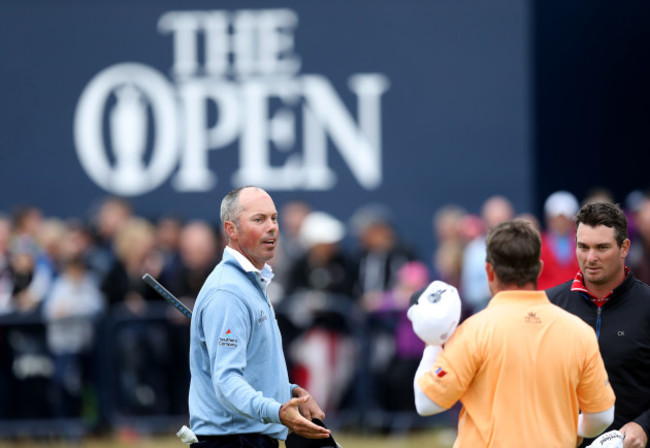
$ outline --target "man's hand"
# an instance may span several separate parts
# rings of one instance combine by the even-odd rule
[[[304,389],[298,386],[293,389],[293,396],[297,398],[308,397],[308,400],[303,404],[299,406],[299,411],[302,416],[311,421],[314,417],[320,420],[324,420],[325,414],[310,394]]]
[[[648,440],[647,435],[643,429],[640,425],[634,422],[630,422],[621,427],[619,431],[624,435],[624,439],[623,444],[624,448],[645,448],[647,444]]]
[[[281,406],[279,416],[282,423],[292,431],[301,436],[312,439],[316,439],[329,438],[331,431],[312,422],[301,415],[300,408],[308,403],[309,400],[314,401],[308,393],[307,396],[303,396],[298,398],[293,398]]]

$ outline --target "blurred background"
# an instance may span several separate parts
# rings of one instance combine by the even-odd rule
[[[188,322],[140,280],[147,271],[191,307],[202,282],[220,258],[224,245],[218,214],[220,199],[234,187],[251,184],[267,189],[280,212],[282,242],[272,263],[276,276],[271,294],[277,310],[292,379],[305,386],[325,406],[330,426],[353,433],[397,437],[428,429],[453,430],[458,409],[426,420],[413,414],[411,382],[422,348],[404,315],[410,293],[437,278],[459,287],[465,317],[483,308],[489,299],[483,272],[485,229],[514,216],[531,220],[545,236],[545,273],[540,289],[571,279],[577,270],[573,255],[571,218],[581,203],[598,199],[619,203],[628,213],[633,249],[627,262],[639,278],[650,281],[650,202],[649,195],[650,6],[647,2],[474,0],[360,0],[319,3],[298,1],[58,0],[4,0],[0,5],[1,104],[0,109],[0,416],[0,438],[8,443],[114,437],[120,445],[139,444],[147,436],[172,433],[186,422]]]

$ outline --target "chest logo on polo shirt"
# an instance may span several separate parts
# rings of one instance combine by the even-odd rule
[[[535,314],[537,313],[530,311],[525,317],[523,321],[527,323],[540,324],[542,323],[542,320]]]
[[[260,317],[258,319],[258,324],[262,324],[267,318],[267,317],[263,310],[261,310],[260,315]]]

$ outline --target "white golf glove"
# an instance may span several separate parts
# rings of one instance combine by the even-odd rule
[[[198,439],[197,438],[191,429],[184,425],[183,425],[176,434],[179,439],[184,443],[189,445],[193,443],[198,443]]]
[[[602,434],[591,443],[587,448],[623,448],[623,442],[624,436],[619,430],[613,430]]]

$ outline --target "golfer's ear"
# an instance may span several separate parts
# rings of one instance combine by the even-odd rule
[[[230,240],[237,239],[238,231],[237,227],[235,223],[231,221],[226,221],[224,224],[224,230],[226,234]]]
[[[490,282],[494,281],[495,273],[492,265],[488,262],[485,263],[485,268],[488,280]]]

